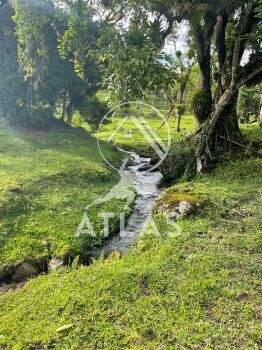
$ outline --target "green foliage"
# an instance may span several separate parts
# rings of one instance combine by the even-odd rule
[[[140,47],[141,48],[127,46],[123,43],[119,43],[112,51],[107,53],[107,60],[111,64],[105,69],[106,79],[105,84],[115,93],[116,93],[120,100],[125,101],[131,99],[140,98],[144,97],[147,91],[154,92],[163,89],[170,81],[167,69],[161,61],[161,55],[159,55],[154,47],[147,45]]]
[[[76,73],[86,84],[90,84],[93,88],[99,81],[100,76],[99,67],[95,58],[96,50],[98,45],[98,41],[100,33],[100,27],[99,29],[100,22],[92,19],[95,14],[94,9],[88,4],[81,1],[76,2],[71,2],[68,8],[69,12],[68,19],[68,26],[59,40],[58,48],[61,56],[65,59],[68,58],[73,62],[74,69]]]
[[[20,64],[24,72],[28,87],[27,102],[28,113],[27,117],[31,124],[41,125],[47,120],[53,117],[57,104],[65,93],[72,95],[72,90],[74,90],[74,99],[78,100],[83,93],[83,85],[80,80],[75,76],[70,62],[64,61],[60,58],[57,46],[58,44],[58,39],[65,29],[67,19],[64,15],[60,15],[60,13],[51,0],[45,0],[40,2],[17,0],[14,2],[15,14],[14,18],[16,25],[16,32],[18,39],[18,51]]]
[[[14,14],[11,6],[9,2],[1,2],[0,7],[0,19],[1,23],[0,32],[0,113],[1,117],[16,119],[18,120],[22,118],[24,113],[26,113],[25,104],[27,97],[28,88],[19,69],[17,50],[17,41],[14,32],[14,24],[11,18]]]
[[[240,91],[239,99],[238,104],[238,114],[242,122],[249,122],[252,117],[256,120],[258,117],[260,113],[261,107],[261,88],[259,85],[258,87],[248,88],[242,88]]]
[[[1,70],[3,77],[3,84],[9,83],[3,88],[2,106],[3,112],[16,123],[41,127],[63,109],[60,115],[67,116],[66,120],[70,123],[72,118],[72,113],[76,110],[83,110],[87,101],[86,109],[90,108],[91,102],[94,98],[94,94],[98,89],[98,84],[101,79],[99,69],[93,56],[87,54],[87,49],[76,40],[81,32],[85,34],[86,43],[92,41],[96,35],[93,31],[98,27],[98,23],[88,26],[81,27],[74,17],[75,13],[73,4],[69,12],[67,6],[57,7],[58,3],[51,0],[44,0],[40,2],[19,0],[13,0],[14,13],[10,4],[1,6],[1,11],[6,18],[2,32],[3,45],[0,49],[3,54],[1,64]],[[79,51],[81,50],[86,74],[82,77],[76,69],[76,56],[80,60]],[[73,31],[76,27],[80,30],[73,36]],[[9,49],[15,54],[9,59]],[[63,43],[67,50],[63,53]],[[75,42],[80,49],[76,51]],[[7,99],[8,94],[13,97]],[[95,104],[92,108],[96,108],[97,102]]]
[[[197,118],[199,122],[204,122],[206,119],[207,115],[209,115],[212,101],[212,96],[211,96],[209,91],[207,90],[198,90],[194,95],[192,99],[192,107]]]
[[[48,40],[46,34],[46,28],[50,29],[50,25],[53,21],[53,16],[55,8],[52,0],[43,0],[40,2],[36,2],[32,0],[15,0],[13,1],[15,13],[14,20],[17,24],[16,29],[16,33],[19,41],[18,52],[19,61],[25,73],[26,78],[31,78],[35,77],[34,81],[37,85],[39,78],[44,74],[48,67],[49,61],[48,57],[49,55]]]
[[[108,107],[107,106],[104,102],[101,102],[95,95],[91,97],[86,97],[86,99],[83,104],[83,106],[79,111],[84,121],[88,123],[93,128],[97,128],[102,119],[109,111]]]
[[[180,236],[166,237],[166,232],[172,231],[172,227],[168,227],[164,218],[158,213],[156,217],[161,236],[156,238],[150,231],[137,242],[136,249],[120,259],[116,254],[109,259],[97,261],[90,267],[81,267],[76,270],[67,269],[34,279],[15,292],[8,293],[0,297],[0,344],[5,350],[41,348],[90,350],[96,348],[105,350],[137,349],[227,349],[258,349],[261,340],[259,323],[261,299],[260,286],[261,267],[260,262],[262,221],[261,214],[261,158],[246,159],[242,158],[222,165],[211,174],[206,174],[192,182],[183,183],[168,190],[170,195],[180,192],[181,200],[191,198],[205,198],[205,204],[201,213],[179,221],[182,231]]]

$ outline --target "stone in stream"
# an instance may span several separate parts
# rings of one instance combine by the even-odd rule
[[[146,164],[142,165],[140,168],[139,166],[139,171],[144,172],[145,171],[149,171],[151,169],[151,165],[149,164]]]
[[[32,265],[32,264],[25,262],[23,262],[16,267],[11,277],[12,280],[16,282],[20,282],[32,277],[33,277],[39,274],[39,269]]]

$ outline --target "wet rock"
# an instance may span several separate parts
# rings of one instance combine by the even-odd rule
[[[23,262],[25,263],[22,263],[16,267],[11,277],[12,280],[16,282],[20,282],[32,277],[33,277],[39,274],[39,270],[36,267],[29,263]]]
[[[48,265],[48,270],[51,271],[55,271],[62,267],[64,263],[62,259],[54,258],[52,259],[51,260]]]
[[[139,171],[144,172],[142,171],[147,171],[151,169],[151,165],[147,164],[142,165],[140,168],[139,166]]]

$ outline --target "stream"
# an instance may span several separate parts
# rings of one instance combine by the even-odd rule
[[[140,234],[142,229],[151,213],[161,192],[159,186],[163,178],[163,177],[160,171],[151,171],[152,166],[151,163],[151,158],[147,158],[141,157],[134,152],[128,152],[120,149],[122,151],[130,155],[133,164],[128,166],[124,172],[131,181],[137,195],[135,201],[131,214],[127,222],[124,230],[122,230],[116,235],[108,239],[102,248],[99,248],[93,251],[91,255],[94,259],[102,255],[106,256],[115,251],[122,253],[129,251]]]
[[[152,166],[150,158],[141,157],[137,154],[133,152],[129,152],[121,150],[129,155],[132,160],[132,165],[129,165],[124,171],[125,176],[129,178],[130,182],[136,193],[135,203],[132,207],[131,214],[125,225],[125,228],[115,235],[109,238],[102,247],[97,248],[90,253],[90,258],[99,258],[102,254],[105,258],[111,253],[116,251],[122,254],[130,250],[141,232],[147,220],[150,216],[161,191],[160,191],[159,186],[163,178],[162,174],[158,171],[151,171]],[[26,282],[14,283],[10,283],[0,285],[0,295],[9,291],[21,287]]]

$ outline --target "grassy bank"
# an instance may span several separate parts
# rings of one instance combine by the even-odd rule
[[[104,125],[95,135],[98,138],[105,141],[112,137],[116,129],[120,126],[119,130],[111,141],[118,146],[128,149],[136,150],[140,154],[154,154],[154,152],[145,136],[133,122],[129,115],[122,125],[123,116],[117,116],[112,118],[111,118],[109,123]],[[170,131],[170,137],[172,142],[177,142],[186,134],[192,132],[195,128],[195,120],[192,115],[186,115],[182,118],[181,125],[181,132],[177,132],[177,118],[168,118],[165,125],[163,125],[163,120],[155,115],[147,114],[143,115],[150,127],[161,140],[167,143],[168,139],[167,124]]]
[[[239,157],[218,167],[210,174],[206,174],[190,182],[180,184],[166,190],[159,203],[159,208],[165,203],[170,211],[182,199],[201,204],[200,209],[189,217],[177,221],[182,230],[181,235],[169,236],[166,232],[174,232],[173,225],[169,226],[160,211],[155,215],[160,232],[159,238],[155,236],[149,231],[137,244],[136,249],[121,259],[116,255],[105,261],[98,261],[89,267],[71,268],[45,276],[38,277],[28,283],[20,290],[0,296],[0,349],[50,349],[117,350],[130,349],[134,350],[209,349],[259,349],[261,342],[261,330],[259,321],[261,317],[261,243],[262,221],[261,209],[262,203],[262,161],[260,157],[246,158],[241,153]]]
[[[0,275],[4,273],[9,265],[21,261],[38,261],[52,256],[62,258],[69,255],[83,254],[102,239],[94,238],[75,239],[75,233],[77,228],[81,222],[85,206],[101,195],[103,195],[118,182],[118,174],[111,171],[106,166],[97,148],[96,140],[92,138],[82,131],[63,127],[57,127],[47,132],[38,132],[0,128],[0,233]],[[95,227],[96,234],[100,232],[103,226],[102,219],[98,219],[98,212],[106,208],[101,206],[90,212],[90,218]],[[110,146],[104,145],[103,150],[107,158],[113,162],[120,162],[121,156]],[[105,207],[112,212],[120,211],[124,203],[113,201]],[[118,225],[117,221],[112,221],[112,230]]]

